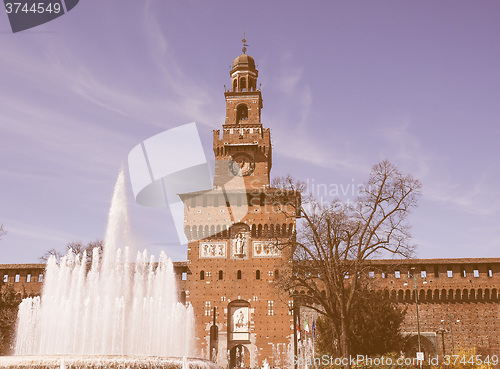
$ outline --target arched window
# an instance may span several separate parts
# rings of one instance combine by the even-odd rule
[[[242,120],[248,120],[248,107],[244,104],[240,104],[237,108],[237,122],[241,121]]]
[[[256,279],[259,280],[261,279],[260,270],[257,270],[256,273]]]
[[[246,81],[246,77],[245,79],[244,77],[240,79],[240,91],[246,91],[247,84]]]
[[[221,269],[219,272],[218,278],[219,277],[218,279],[221,280],[223,280],[223,272]]]
[[[242,274],[241,270],[238,270],[237,273],[237,279],[242,279]]]
[[[277,268],[274,273],[275,280],[276,279],[280,278],[279,277],[279,271]]]
[[[192,240],[192,239],[191,233],[190,226],[185,226],[185,228],[184,232],[188,240]]]
[[[406,290],[405,295],[405,300],[408,301],[413,301],[412,297],[411,296],[411,292],[410,290]]]
[[[233,91],[237,91],[237,81],[235,78],[233,81]]]
[[[200,280],[204,280],[205,278],[205,273],[202,269],[202,271],[200,271]]]

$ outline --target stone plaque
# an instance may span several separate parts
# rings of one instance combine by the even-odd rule
[[[249,306],[232,306],[231,309],[231,340],[241,341],[245,341],[249,340]]]
[[[259,258],[257,257],[270,258],[281,257],[281,252],[275,243],[268,241],[253,241],[252,245],[253,247],[253,257]]]
[[[200,242],[199,245],[200,258],[227,258],[227,251],[226,242]]]

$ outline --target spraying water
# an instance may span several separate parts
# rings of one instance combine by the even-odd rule
[[[96,248],[93,252],[90,271],[85,254],[81,257],[69,252],[58,264],[54,257],[48,260],[42,296],[24,299],[19,308],[15,355],[52,355],[57,354],[80,355],[191,356],[194,326],[194,318],[192,306],[186,307],[177,301],[176,281],[172,261],[162,252],[157,263],[153,256],[149,257],[146,251],[138,255],[135,263],[129,263],[128,250],[131,241],[124,172],[122,168],[116,183],[110,208],[102,258]]]

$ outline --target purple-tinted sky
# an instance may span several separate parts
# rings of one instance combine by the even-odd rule
[[[423,196],[411,219],[419,257],[499,257],[500,240],[499,160],[500,116],[500,2],[467,0],[265,1],[188,1],[82,0],[68,15],[28,31],[12,35],[5,12],[0,15],[0,222],[9,232],[0,242],[0,263],[33,262],[49,248],[63,249],[68,241],[89,241],[103,236],[112,189],[120,167],[135,144],[166,129],[194,121],[198,123],[206,150],[210,155],[212,129],[218,129],[225,119],[224,83],[229,85],[229,66],[240,53],[244,26],[249,46],[248,52],[257,62],[264,101],[263,124],[273,130],[273,176],[290,173],[315,185],[324,183],[331,192],[364,182],[371,166],[385,157],[423,181]],[[168,210],[146,208],[130,203],[132,222],[138,245],[157,254],[163,247],[174,260],[185,260],[185,248],[165,245],[177,241]]]

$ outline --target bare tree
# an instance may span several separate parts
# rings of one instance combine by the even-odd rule
[[[62,255],[63,257],[63,253],[53,248],[49,250],[48,250],[42,255],[39,257],[39,261],[43,263],[46,263],[51,256],[57,257],[56,258],[58,261]]]
[[[66,246],[66,253],[61,252],[54,249],[51,249],[44,253],[39,259],[42,262],[46,263],[51,256],[55,256],[57,260],[58,260],[67,253],[71,253],[77,256],[83,257],[85,251],[86,257],[88,263],[92,263],[93,253],[93,249],[97,247],[99,255],[101,255],[103,250],[103,241],[99,239],[94,240],[85,244],[81,241],[75,241],[69,242]]]
[[[82,241],[70,242],[66,245],[67,252],[70,252],[77,256],[83,257],[84,253],[86,253],[87,262],[91,264],[93,256],[93,251],[96,247],[100,256],[103,251],[103,241],[99,239],[95,239],[97,240],[89,242],[85,245]]]
[[[0,239],[8,232],[4,229],[4,225],[2,223],[0,226]]]
[[[413,255],[414,247],[410,242],[410,228],[407,221],[408,215],[415,206],[420,195],[421,183],[411,176],[401,174],[395,166],[386,160],[373,167],[368,182],[359,191],[357,199],[350,203],[335,201],[326,203],[311,197],[304,197],[302,202],[297,205],[302,218],[298,227],[297,234],[281,247],[293,247],[292,268],[286,269],[278,285],[294,297],[294,301],[311,308],[328,318],[340,339],[340,349],[342,357],[349,358],[350,350],[348,337],[350,317],[355,296],[363,286],[367,272],[368,260],[379,256],[402,257],[407,258]],[[291,190],[303,189],[303,185],[289,177],[279,179],[274,183],[275,187]]]

